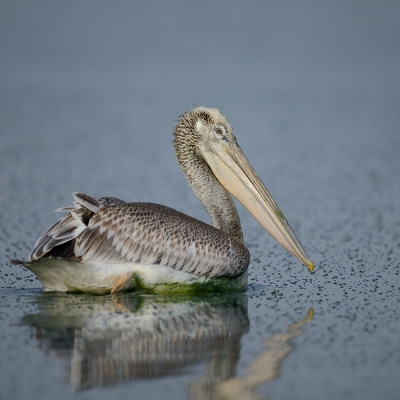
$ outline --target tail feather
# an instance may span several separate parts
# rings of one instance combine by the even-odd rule
[[[24,266],[28,263],[28,261],[16,259],[10,259],[10,263],[13,265]]]

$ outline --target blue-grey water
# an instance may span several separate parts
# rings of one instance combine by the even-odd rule
[[[400,390],[400,5],[397,1],[321,1],[287,2],[265,1],[166,2],[30,1],[1,1],[0,10],[0,399],[290,399],[398,399]],[[94,196],[116,196],[128,201],[149,201],[167,205],[208,222],[207,214],[191,192],[175,160],[171,141],[175,118],[195,104],[219,108],[230,120],[242,149],[292,225],[316,265],[313,275],[272,240],[243,208],[239,207],[246,243],[252,254],[247,291],[236,295],[209,294],[193,298],[148,296],[133,293],[98,297],[81,295],[43,294],[39,283],[29,271],[9,264],[9,258],[26,258],[38,237],[57,217],[52,211],[71,202],[71,192],[82,191]]]

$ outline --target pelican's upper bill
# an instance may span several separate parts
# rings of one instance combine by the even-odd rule
[[[198,107],[181,115],[174,132],[174,144],[176,157],[194,192],[209,213],[212,226],[167,207],[149,203],[128,203],[112,197],[94,198],[79,192],[75,193],[73,205],[58,209],[66,214],[45,232],[38,241],[27,261],[13,260],[14,264],[21,264],[35,273],[43,284],[46,290],[71,291],[84,291],[96,293],[105,293],[137,288],[142,286],[154,289],[171,285],[206,285],[212,282],[235,282],[235,288],[243,287],[247,280],[247,269],[250,261],[249,250],[245,247],[238,213],[230,195],[234,196],[253,216],[270,235],[312,271],[313,265],[297,237],[275,202],[238,145],[231,126],[225,116],[217,109]]]

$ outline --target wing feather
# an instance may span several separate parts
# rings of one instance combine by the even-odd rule
[[[44,257],[63,256],[84,262],[102,262],[118,264],[128,263],[155,264],[198,275],[219,276],[237,276],[245,271],[249,263],[249,252],[241,242],[231,238],[223,232],[211,226],[168,207],[150,203],[128,203],[115,198],[94,198],[78,192],[73,194],[74,199],[73,206],[60,208],[67,213],[46,231],[38,241],[30,256],[31,261]]]
[[[197,275],[210,275],[214,276],[227,275],[237,276],[247,268],[249,260],[248,251],[243,244],[213,227],[170,208],[150,203],[126,203],[100,208],[89,221],[86,231],[76,238],[75,252],[81,256],[83,262],[137,263],[146,264],[157,264],[177,270],[193,273]],[[92,246],[92,239],[87,238],[88,230],[92,236],[95,231],[97,236],[107,234],[107,240],[96,241],[96,246]]]
[[[55,248],[68,242],[74,241],[76,237],[77,237],[86,230],[87,221],[89,220],[94,213],[93,209],[97,212],[103,205],[95,199],[82,193],[77,192],[73,194],[74,201],[74,205],[60,208],[55,211],[65,211],[68,213],[64,215],[43,234],[36,243],[33,250],[29,256],[29,260],[32,261],[45,257],[49,257],[53,256],[52,250],[54,249],[54,256],[59,255],[59,249],[55,249]]]

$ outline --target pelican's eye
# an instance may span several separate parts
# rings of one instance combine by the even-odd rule
[[[216,125],[214,128],[215,136],[219,139],[225,139],[226,137],[226,128],[222,125]]]

